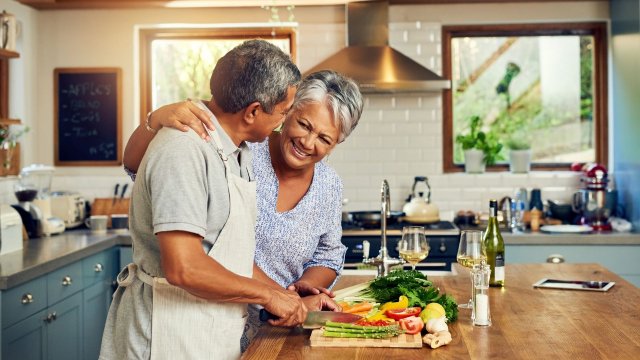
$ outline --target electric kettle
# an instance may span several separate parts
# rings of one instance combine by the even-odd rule
[[[431,193],[429,184],[426,176],[416,176],[414,179],[414,183],[412,187],[412,192],[408,198],[406,203],[403,207],[403,211],[405,214],[404,221],[415,223],[428,223],[437,222],[440,220],[438,207],[430,202],[430,197]],[[426,199],[424,196],[424,192],[420,191],[416,192],[417,185],[421,183],[425,183],[427,192]]]

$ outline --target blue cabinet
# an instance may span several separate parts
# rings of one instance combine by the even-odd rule
[[[112,297],[114,280],[119,268],[119,246],[91,256],[55,270],[50,273],[1,293],[2,307],[2,346],[1,351],[2,359],[38,360],[77,359],[98,359],[103,330]]]
[[[51,360],[63,359],[68,360],[79,360],[84,359],[82,353],[83,343],[82,318],[83,303],[82,302],[82,293],[78,293],[49,307],[46,323],[47,344],[46,359]]]
[[[3,329],[2,346],[2,359],[9,359],[34,360],[45,359],[47,352],[47,348],[46,325],[45,320],[47,316],[47,311],[43,310],[34,314],[23,320],[7,328]]]

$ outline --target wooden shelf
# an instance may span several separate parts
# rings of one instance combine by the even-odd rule
[[[0,49],[0,59],[18,58],[20,56],[18,52],[13,51],[4,49]]]
[[[0,119],[0,125],[18,125],[22,124],[21,120],[19,119],[1,118]]]

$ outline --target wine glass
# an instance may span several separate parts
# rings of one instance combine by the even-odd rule
[[[483,236],[483,232],[479,230],[468,230],[461,232],[459,246],[457,254],[457,262],[461,265],[470,269],[477,264],[486,264],[487,256],[482,237]],[[466,304],[459,304],[459,308],[472,308],[473,303],[471,298]],[[473,281],[472,283],[472,295],[473,293]]]
[[[421,226],[405,226],[402,231],[402,237],[398,244],[398,248],[400,257],[411,264],[413,270],[415,270],[415,265],[427,257],[430,250],[429,244],[425,236],[425,229]]]

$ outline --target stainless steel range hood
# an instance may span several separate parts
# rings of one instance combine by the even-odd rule
[[[307,71],[305,75],[315,71],[329,69],[337,71],[352,78],[359,83],[362,93],[390,93],[439,91],[450,88],[450,81],[443,78],[408,57],[388,46],[388,1],[373,1],[371,2],[350,3],[346,5],[347,15],[347,47],[341,50]]]

